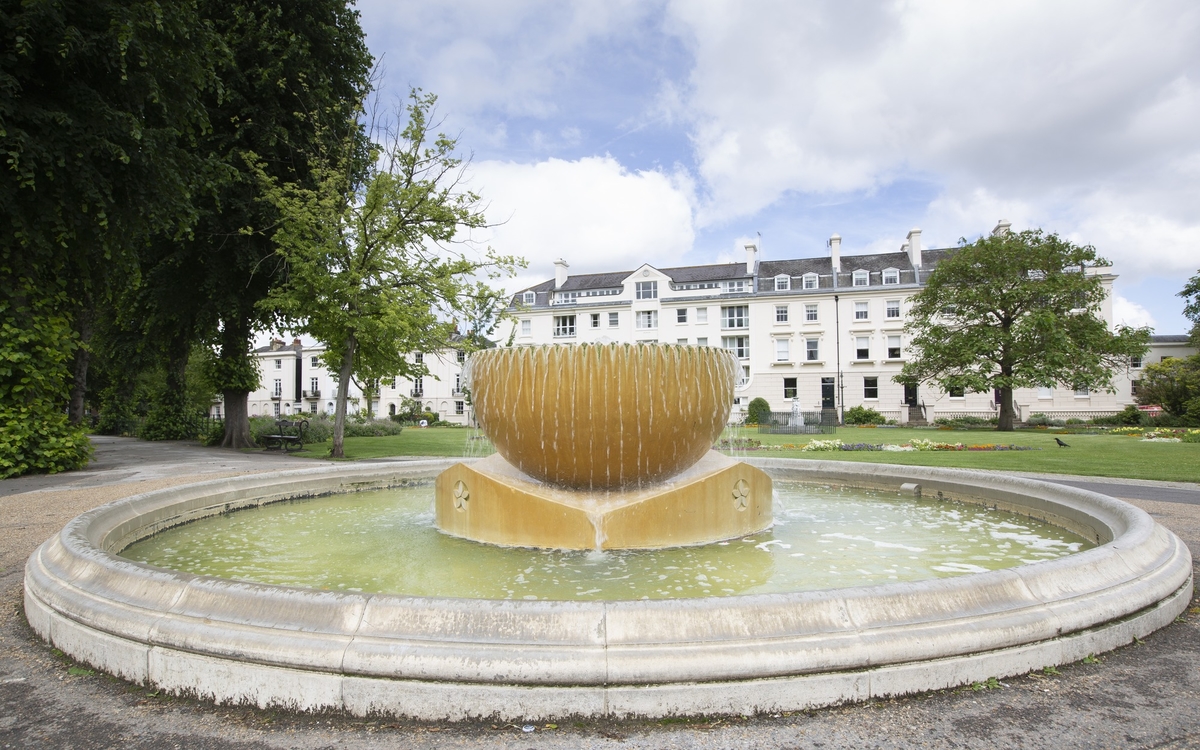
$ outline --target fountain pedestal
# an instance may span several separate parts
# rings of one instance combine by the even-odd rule
[[[437,477],[436,518],[438,527],[448,534],[499,545],[575,549],[644,549],[707,543],[753,534],[772,524],[772,481],[763,471],[710,450],[697,464],[667,481],[640,488],[591,491],[568,489],[538,482],[509,464],[498,454],[471,464],[455,464]]]

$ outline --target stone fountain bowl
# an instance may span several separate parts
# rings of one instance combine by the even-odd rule
[[[472,355],[468,376],[476,419],[504,458],[525,473],[547,483],[579,489],[601,490],[632,487],[665,480],[692,466],[709,451],[728,420],[738,365],[731,353],[718,348],[655,344],[584,344],[494,349]]]

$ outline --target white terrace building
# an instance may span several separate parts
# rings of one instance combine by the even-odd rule
[[[337,382],[321,361],[324,345],[304,345],[298,337],[289,345],[278,339],[252,352],[259,365],[260,387],[248,396],[249,415],[282,417],[298,414],[334,414]],[[397,379],[383,383],[371,406],[375,417],[386,417],[401,410],[404,399],[416,400],[427,411],[434,412],[445,422],[469,424],[471,410],[461,386],[461,375],[466,356],[462,351],[448,349],[432,354],[414,354],[409,357],[425,364],[430,374],[415,380]],[[365,407],[362,391],[356,384],[350,384],[348,412],[354,413]],[[209,413],[221,416],[222,404],[216,402]]]
[[[910,353],[904,328],[912,295],[919,291],[947,249],[923,249],[920,230],[913,229],[898,253],[842,256],[838,234],[830,238],[828,257],[759,261],[756,245],[746,245],[746,262],[661,269],[647,264],[630,271],[570,276],[566,261],[555,261],[555,278],[516,293],[509,309],[515,318],[500,340],[515,346],[557,343],[614,342],[654,342],[723,347],[735,353],[743,371],[735,392],[735,417],[755,396],[767,399],[773,411],[844,409],[862,404],[904,424],[958,415],[998,416],[995,393],[948,393],[928,386],[906,387],[893,381]],[[1018,389],[1014,398],[1019,420],[1039,412],[1062,419],[1114,413],[1133,401],[1130,370],[1115,373],[1115,394],[1065,388]],[[1115,276],[1104,269],[1088,269],[1099,274],[1107,294],[1100,314],[1112,322],[1111,289]],[[1008,231],[1003,221],[994,231]]]

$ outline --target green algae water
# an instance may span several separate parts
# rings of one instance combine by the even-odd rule
[[[121,553],[126,558],[170,569],[239,580],[317,589],[424,596],[497,599],[600,600],[680,598],[802,591],[938,578],[1018,566],[1056,558],[1095,546],[1075,534],[1026,517],[956,501],[916,498],[880,491],[803,484],[776,479],[775,483],[775,526],[752,536],[704,546],[647,551],[553,551],[497,547],[447,536],[434,528],[433,485],[282,502],[198,520],[135,543]]]

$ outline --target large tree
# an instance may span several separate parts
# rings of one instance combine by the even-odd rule
[[[1149,339],[1149,329],[1118,326],[1114,333],[1100,313],[1106,293],[1097,269],[1110,265],[1089,246],[1081,246],[1038,229],[989,235],[962,246],[937,264],[925,287],[914,296],[906,331],[911,335],[910,358],[896,379],[902,382],[933,382],[945,390],[960,388],[972,392],[1000,391],[999,430],[1014,429],[1013,388],[1061,385],[1111,391],[1114,371],[1127,365],[1129,357],[1145,353]]]
[[[295,331],[309,334],[326,345],[325,364],[338,378],[332,457],[342,457],[348,386],[352,380],[371,382],[396,376],[413,377],[425,374],[425,368],[405,356],[412,352],[432,352],[450,345],[456,331],[455,318],[466,310],[476,311],[479,300],[500,298],[476,278],[513,272],[519,261],[488,249],[476,252],[455,242],[461,233],[486,225],[478,195],[460,188],[463,164],[456,154],[456,141],[431,131],[430,117],[436,97],[415,91],[392,127],[374,128],[377,138],[365,162],[358,157],[358,142],[349,139],[316,170],[319,177],[315,188],[277,183],[264,173],[261,178],[282,219],[273,237],[287,272],[287,283],[275,287],[262,306],[283,317]]]
[[[1178,296],[1184,298],[1185,302],[1184,314],[1193,324],[1191,331],[1191,343],[1195,346],[1200,347],[1200,271],[1194,276],[1190,278]]]
[[[221,87],[203,99],[212,126],[195,144],[221,167],[211,189],[197,198],[198,220],[187,240],[157,242],[146,255],[144,298],[148,314],[144,323],[168,361],[168,372],[182,377],[190,349],[180,338],[203,340],[209,351],[207,374],[224,396],[225,447],[251,447],[247,395],[258,386],[258,372],[250,353],[253,334],[272,323],[270,312],[257,305],[283,277],[270,229],[280,220],[275,205],[264,199],[256,171],[262,170],[274,184],[316,188],[311,162],[317,155],[344,144],[358,144],[357,155],[365,158],[365,144],[356,118],[368,89],[371,60],[356,12],[346,0],[199,0],[200,13],[225,43],[229,55],[217,71]],[[186,405],[169,389],[158,409],[183,427],[187,420],[174,414]]]
[[[161,4],[152,0],[7,0],[0,5],[0,149],[6,161],[0,183],[0,301],[4,324],[0,337],[0,475],[80,467],[87,457],[87,443],[81,429],[68,424],[66,407],[73,388],[76,396],[73,418],[82,417],[80,389],[86,377],[88,343],[98,307],[109,304],[115,290],[136,280],[138,253],[152,234],[180,235],[194,219],[193,195],[204,188],[207,166],[192,145],[208,126],[201,96],[215,84],[214,67],[224,53],[222,43],[189,0]]]

